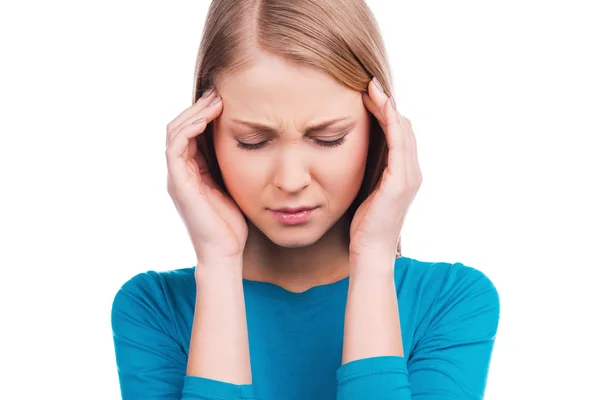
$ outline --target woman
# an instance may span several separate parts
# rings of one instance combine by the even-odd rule
[[[167,125],[168,190],[188,230],[198,260],[195,268],[141,273],[125,283],[114,299],[112,322],[122,399],[399,399],[482,399],[499,316],[499,298],[493,285],[483,273],[461,264],[423,262],[401,256],[399,238],[403,221],[422,181],[411,123],[397,112],[391,93],[391,78],[383,43],[374,18],[363,1],[214,0],[210,7],[197,62],[193,105]]]

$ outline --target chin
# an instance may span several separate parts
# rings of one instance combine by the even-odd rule
[[[327,233],[329,226],[325,226],[321,221],[311,221],[305,224],[292,226],[286,226],[270,220],[265,221],[262,217],[255,220],[249,219],[253,226],[266,238],[276,245],[285,248],[300,248],[310,246],[317,242]]]
[[[286,248],[292,249],[295,248],[302,248],[307,247],[317,242],[317,240],[311,241],[286,241],[282,240],[274,241],[272,240],[274,244],[275,244],[281,247]]]
[[[322,237],[324,233],[314,227],[305,226],[307,227],[295,227],[291,228],[287,227],[273,230],[263,231],[266,237],[278,246],[286,248],[298,248],[310,246],[318,241]]]

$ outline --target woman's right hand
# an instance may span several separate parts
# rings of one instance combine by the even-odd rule
[[[196,137],[205,131],[207,124],[219,116],[223,109],[223,102],[213,89],[211,93],[205,94],[192,106],[185,110],[167,126],[166,154],[168,173],[167,188],[176,208],[186,227],[194,247],[199,264],[241,259],[248,232],[248,228],[242,213],[234,201],[218,187],[211,175],[206,160],[197,147]],[[210,103],[216,99],[216,103]]]

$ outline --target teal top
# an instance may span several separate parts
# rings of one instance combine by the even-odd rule
[[[252,374],[252,384],[240,385],[187,375],[187,362],[196,296],[194,267],[162,272],[150,271],[138,274],[126,282],[116,294],[112,307],[112,327],[121,393],[124,400],[144,399],[267,400],[340,400],[479,399],[483,398],[499,317],[499,297],[494,285],[482,272],[460,263],[428,262],[402,257],[395,261],[395,277],[405,357],[383,356],[356,360],[342,365],[343,329],[349,278],[296,293],[271,283],[243,280]]]

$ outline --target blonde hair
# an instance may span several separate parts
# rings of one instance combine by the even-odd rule
[[[196,61],[193,94],[194,104],[206,89],[216,86],[223,74],[237,71],[249,65],[252,61],[253,49],[258,49],[304,66],[320,69],[326,72],[343,84],[354,90],[365,92],[372,77],[376,77],[382,85],[387,96],[391,96],[392,78],[387,56],[377,22],[364,0],[213,0],[210,4]],[[386,165],[388,149],[385,137],[378,122],[371,114],[371,127],[369,148],[364,179],[356,198],[346,214],[351,218],[358,207],[374,189]],[[212,174],[223,190],[227,192],[217,163],[212,140],[212,122],[203,134],[198,136],[198,147],[206,158]],[[398,237],[396,257],[401,257],[401,243]]]

